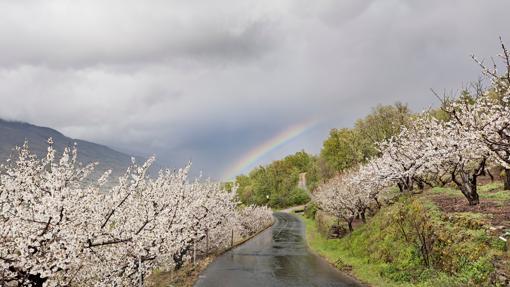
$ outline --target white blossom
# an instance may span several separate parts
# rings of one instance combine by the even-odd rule
[[[93,171],[95,164],[83,166],[77,162],[77,147],[67,148],[59,157],[50,138],[46,157],[39,159],[30,151],[27,143],[17,149],[17,158],[0,166],[0,271],[0,282],[21,286],[61,286],[73,284],[91,286],[135,286],[156,268],[178,268],[190,260],[194,249],[204,252],[204,246],[210,250],[223,248],[233,231],[242,236],[253,233],[268,226],[271,221],[271,211],[266,208],[251,207],[239,209],[235,191],[227,192],[219,184],[209,181],[188,181],[189,165],[176,171],[162,170],[154,180],[148,177],[147,172],[154,160],[153,156],[140,166],[135,161],[110,189],[106,190],[105,185],[111,172],[106,172],[95,184],[86,179]]]

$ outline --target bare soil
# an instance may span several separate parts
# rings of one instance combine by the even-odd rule
[[[430,198],[434,201],[434,202],[442,211],[447,213],[464,212],[480,213],[489,215],[490,221],[493,226],[499,226],[510,227],[510,201],[501,201],[486,199],[480,199],[480,204],[475,206],[471,206],[467,204],[467,200],[463,197],[454,197],[446,195],[437,195]]]

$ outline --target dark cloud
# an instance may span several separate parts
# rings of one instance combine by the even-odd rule
[[[71,4],[65,1],[10,1],[2,3],[0,14],[0,29],[2,49],[0,64],[6,66],[31,65],[41,65],[53,67],[63,67],[80,68],[97,65],[143,65],[149,63],[173,62],[182,58],[196,58],[200,60],[233,61],[255,58],[271,48],[276,40],[277,29],[272,22],[262,17],[251,17],[252,12],[242,13],[243,5],[217,2],[213,4],[186,4],[180,1],[151,1],[150,6],[136,1],[76,1]]]
[[[27,1],[5,1],[0,4],[0,109],[0,117],[55,127],[70,136],[95,141],[139,154],[157,153],[165,164],[178,165],[192,158],[196,168],[213,177],[220,177],[226,168],[249,150],[294,124],[311,118],[322,121],[315,129],[262,158],[260,164],[301,148],[317,153],[330,128],[349,125],[379,103],[407,102],[417,111],[436,102],[429,89],[456,91],[479,76],[480,70],[469,58],[471,52],[486,58],[498,54],[498,36],[510,41],[508,14],[510,2],[502,0],[409,1],[405,0],[375,1],[337,0],[239,1],[158,0],[147,3],[132,0],[100,1]]]

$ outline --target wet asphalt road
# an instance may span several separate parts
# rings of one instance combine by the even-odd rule
[[[305,239],[304,225],[299,218],[291,214],[278,212],[274,214],[276,221],[274,225],[252,239],[217,258],[200,277],[194,287],[235,287],[290,286],[294,287],[305,286],[362,286],[334,268],[322,259],[308,250]]]

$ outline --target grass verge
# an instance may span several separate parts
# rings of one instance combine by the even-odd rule
[[[342,270],[347,271],[360,280],[374,286],[498,286],[493,277],[495,269],[494,262],[500,258],[506,258],[505,244],[489,232],[490,223],[483,214],[467,212],[446,214],[440,211],[434,203],[424,196],[403,197],[393,205],[384,207],[364,225],[359,225],[354,232],[341,239],[326,239],[318,230],[316,222],[312,219],[304,217],[308,243],[311,249]],[[440,190],[442,194],[450,191]]]

